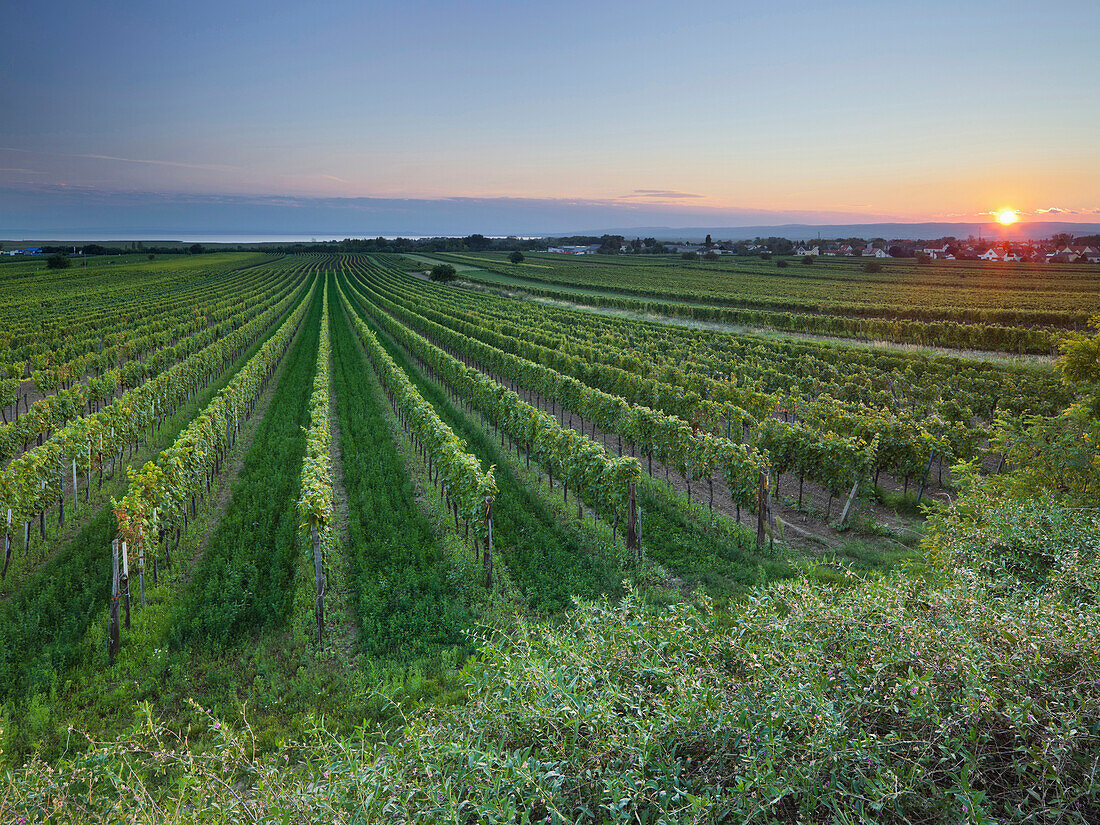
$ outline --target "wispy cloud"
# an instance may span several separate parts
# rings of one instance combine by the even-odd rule
[[[689,199],[704,198],[699,194],[682,192],[674,190],[642,189],[635,189],[632,194],[621,196],[624,199],[636,198],[645,199]]]
[[[333,175],[325,174],[320,174],[319,177],[341,183],[350,183],[350,182],[342,178]]]
[[[216,164],[198,164],[156,159],[142,159],[92,153],[69,153],[14,147],[0,147],[0,151],[64,157],[103,160],[126,163],[173,167],[215,171],[223,171],[241,168],[235,166]]]
[[[1046,208],[1040,208],[1035,210],[1035,214],[1079,214],[1079,210],[1057,207],[1048,207]]]
[[[0,167],[0,172],[30,174],[42,174],[38,171],[24,168],[4,167]]]

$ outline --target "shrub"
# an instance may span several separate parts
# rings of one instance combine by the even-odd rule
[[[449,282],[455,280],[457,276],[457,272],[453,266],[449,264],[438,264],[433,266],[430,273],[430,277],[432,281],[443,282]]]
[[[871,260],[864,263],[863,270],[868,273],[881,273],[883,270],[883,265],[877,260]]]
[[[686,261],[695,261],[698,257],[697,253],[691,251],[682,253],[681,258]]]
[[[61,269],[71,267],[71,261],[69,257],[60,253],[51,254],[47,259],[47,267],[50,269]]]
[[[522,253],[518,251],[513,251],[509,256],[509,261],[514,264],[522,263],[525,259]]]
[[[781,259],[776,259],[776,268],[785,268],[789,266],[788,261]]]

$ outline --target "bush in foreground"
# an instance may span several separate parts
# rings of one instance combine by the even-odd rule
[[[119,821],[158,809],[167,821],[556,822],[1097,822],[1100,785],[1100,523],[1096,516],[1067,516],[1053,500],[1037,500],[1023,516],[1008,504],[976,495],[968,511],[939,519],[935,532],[936,576],[905,573],[839,590],[806,581],[780,584],[761,592],[730,614],[714,610],[706,599],[654,612],[632,595],[620,603],[582,603],[559,625],[523,621],[508,638],[483,638],[465,707],[420,710],[384,745],[334,740],[318,729],[315,738],[263,757],[251,754],[248,730],[197,713],[218,747],[200,754],[177,735],[149,724],[127,741],[95,747],[52,767],[31,763],[13,775],[0,819],[38,821],[67,812],[74,821]],[[998,537],[1006,531],[1059,557],[1055,581],[995,575]]]

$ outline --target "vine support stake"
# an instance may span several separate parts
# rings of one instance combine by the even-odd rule
[[[930,454],[921,482],[916,500],[916,504],[919,505],[926,485],[931,466],[937,452],[933,449]]]
[[[112,542],[112,583],[108,635],[108,654],[109,664],[113,665],[120,648],[120,587],[119,564],[119,541],[116,537]]]
[[[320,535],[316,518],[311,520],[311,533],[313,550],[316,586],[315,613],[317,624],[317,638],[319,647],[323,645],[324,607],[323,602],[324,589],[323,570]]]
[[[757,527],[756,546],[758,550],[763,549],[765,537],[768,479],[766,471],[760,470],[757,495]]]
[[[628,504],[626,538],[626,545],[629,550],[634,550],[639,560],[641,555],[637,526],[636,482],[632,480],[628,486]]]
[[[492,529],[492,511],[493,499],[488,497],[485,500],[487,531],[485,547],[486,587],[491,589],[493,574],[493,552]]]
[[[12,509],[8,507],[7,518],[7,526],[5,532],[5,545],[3,575],[0,578],[6,578],[6,575],[10,561],[12,543],[11,539]]]
[[[122,567],[121,588],[124,600],[125,614],[125,627],[130,630],[131,624],[131,606],[129,589],[128,554],[128,547],[127,543],[124,539],[121,544],[122,554]]]
[[[848,498],[843,509],[838,523],[838,527],[842,527],[846,522],[850,510],[855,500],[859,487],[859,478],[857,478],[853,485]]]

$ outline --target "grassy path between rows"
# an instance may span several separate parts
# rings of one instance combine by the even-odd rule
[[[470,628],[474,616],[448,583],[447,562],[440,550],[428,518],[418,503],[416,490],[393,439],[377,389],[374,371],[359,345],[334,288],[330,292],[330,314],[335,368],[333,374],[348,513],[348,582],[354,614],[360,630],[360,649],[371,656],[408,660],[465,643],[464,631]]]
[[[364,311],[359,314],[374,331],[390,354],[445,423],[466,442],[467,448],[487,465],[495,465],[499,493],[494,505],[494,542],[498,555],[532,610],[542,612],[557,611],[572,606],[572,596],[591,598],[603,593],[621,594],[623,571],[612,560],[611,555],[589,532],[571,524],[561,524],[551,510],[510,465],[499,442],[477,423],[477,419],[451,403],[439,384],[426,378],[401,347],[376,325]]]

